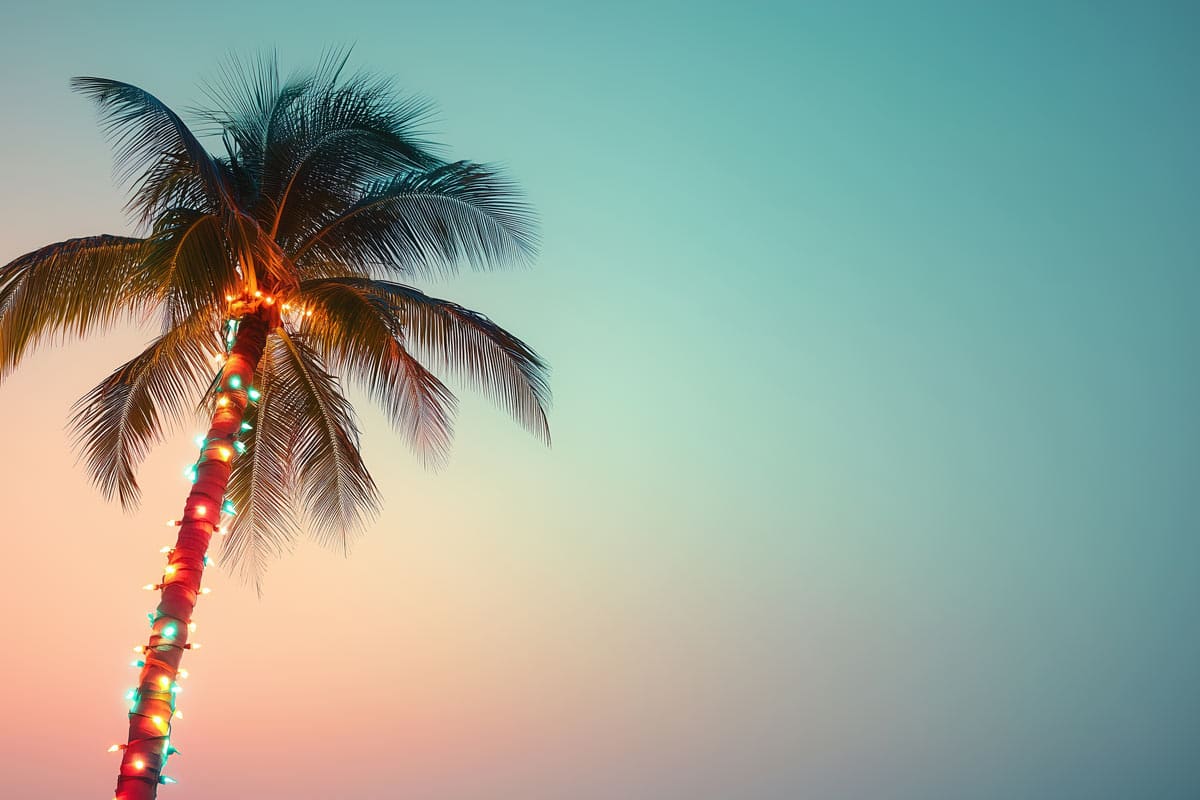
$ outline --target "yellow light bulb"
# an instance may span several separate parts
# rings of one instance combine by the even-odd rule
[[[231,452],[229,449],[222,447],[218,450],[221,460],[227,460],[230,458]]]
[[[133,761],[133,765],[135,769],[140,770],[144,769],[145,765],[144,761],[140,760]]]
[[[188,624],[188,628],[189,632],[193,632],[194,633],[196,631],[197,627],[196,623],[192,622]]]
[[[198,505],[196,508],[196,512],[201,515],[206,514],[208,508],[204,505]]]
[[[165,566],[164,571],[165,574],[168,575],[174,574],[176,570],[175,566],[169,564]]]
[[[159,679],[159,683],[163,688],[167,688],[170,684],[170,678],[166,676],[161,676]]]
[[[222,395],[217,402],[217,406],[224,407],[228,405],[228,398]]]
[[[200,593],[206,595],[212,592],[211,588],[207,587],[200,589]]]

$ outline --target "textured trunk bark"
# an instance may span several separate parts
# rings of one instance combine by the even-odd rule
[[[178,671],[184,650],[189,648],[189,626],[201,586],[205,555],[212,535],[219,522],[233,458],[237,455],[233,443],[240,430],[252,381],[265,346],[268,322],[265,310],[244,315],[239,324],[234,345],[222,371],[221,390],[193,487],[187,498],[174,548],[169,554],[161,584],[161,598],[143,658],[144,662],[129,714],[129,733],[118,777],[114,800],[151,800],[155,798],[170,745],[169,739]]]

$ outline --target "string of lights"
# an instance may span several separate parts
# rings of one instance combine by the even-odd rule
[[[184,717],[176,702],[183,689],[178,680],[190,674],[178,665],[184,650],[200,650],[200,643],[187,640],[197,629],[191,617],[198,598],[209,594],[212,588],[200,586],[203,570],[213,562],[206,552],[211,535],[224,535],[237,510],[233,500],[224,496],[233,459],[249,450],[242,437],[254,429],[245,419],[230,420],[230,411],[241,417],[248,406],[261,400],[261,392],[249,382],[253,361],[234,352],[242,326],[240,319],[229,318],[223,327],[225,354],[216,364],[213,428],[205,435],[197,435],[198,459],[183,471],[193,485],[181,518],[168,520],[166,526],[178,529],[178,543],[162,547],[159,552],[167,558],[161,578],[142,587],[160,593],[159,606],[146,614],[152,631],[146,644],[132,648],[140,656],[129,664],[139,670],[138,685],[128,691],[130,732],[127,743],[110,745],[109,752],[123,753],[115,800],[122,800],[122,782],[127,779],[154,785],[176,784],[177,780],[163,773],[171,756],[180,753],[170,742],[174,722]],[[276,298],[257,292],[255,297],[270,307]]]

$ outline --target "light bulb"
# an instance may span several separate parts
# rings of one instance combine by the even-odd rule
[[[173,552],[175,547],[169,546],[165,546],[160,549],[159,553],[164,553],[164,554]]]
[[[126,749],[127,745],[123,744],[114,744],[109,747],[107,752],[115,752],[122,751]]]
[[[178,672],[178,677],[186,679],[188,678],[190,673],[185,669],[180,669]]]
[[[261,393],[255,388],[251,387],[247,393],[248,399],[251,401],[256,402],[261,398]]]
[[[140,760],[134,760],[133,764],[134,768],[139,771],[144,769],[145,765],[144,761]]]
[[[208,587],[205,587],[200,590],[200,594],[206,595],[210,593],[211,593],[212,589]]]
[[[227,514],[231,515],[236,513],[236,508],[231,500],[225,500],[222,505],[222,511]]]
[[[196,514],[203,515],[207,513],[207,505],[196,505]]]
[[[178,632],[177,626],[173,624],[169,624],[163,628],[162,634],[167,638],[174,639]]]
[[[225,461],[229,459],[231,455],[231,451],[225,447],[221,447],[217,450],[221,460]]]
[[[221,407],[225,407],[228,403],[228,398],[223,395],[218,398],[217,405]]]
[[[141,588],[148,591],[152,591],[160,587],[155,584],[146,584]]]
[[[160,676],[159,681],[160,686],[165,689],[170,685],[170,678],[166,676]]]
[[[230,376],[227,383],[230,388],[235,390],[241,388],[241,377],[235,374]]]
[[[194,440],[198,447],[204,447],[206,441],[205,437],[201,435],[197,435]]]
[[[197,627],[196,623],[192,622],[188,623],[188,628],[189,632],[195,632]]]
[[[247,431],[251,430],[253,426],[248,422],[243,421],[241,424],[241,431]]]
[[[171,575],[175,573],[176,569],[174,565],[169,564],[164,567],[164,575]]]

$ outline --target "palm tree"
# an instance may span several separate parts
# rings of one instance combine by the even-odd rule
[[[140,236],[99,235],[61,241],[22,256],[0,269],[0,380],[47,337],[88,334],[124,320],[161,320],[161,334],[78,401],[70,425],[91,477],[102,493],[132,510],[140,497],[135,471],[149,448],[198,411],[211,421],[190,474],[193,481],[161,579],[147,587],[160,593],[132,700],[115,797],[153,798],[166,777],[176,686],[193,616],[212,535],[224,535],[220,559],[258,586],[266,560],[288,549],[302,532],[344,549],[378,506],[377,489],[361,458],[356,417],[338,376],[357,381],[424,461],[436,464],[449,447],[455,397],[434,371],[481,389],[533,434],[548,443],[546,366],[528,346],[485,316],[411,287],[412,279],[444,277],[465,264],[482,269],[530,259],[536,247],[532,215],[509,181],[487,165],[443,159],[421,133],[430,106],[394,93],[387,82],[366,74],[345,75],[346,54],[332,54],[311,71],[282,80],[273,57],[244,68],[235,61],[209,90],[196,134],[160,100],[136,86],[102,78],[76,77],[72,87],[94,101],[116,149],[118,172],[131,186],[128,207],[139,226]],[[211,154],[197,136],[219,136],[224,154]]]

